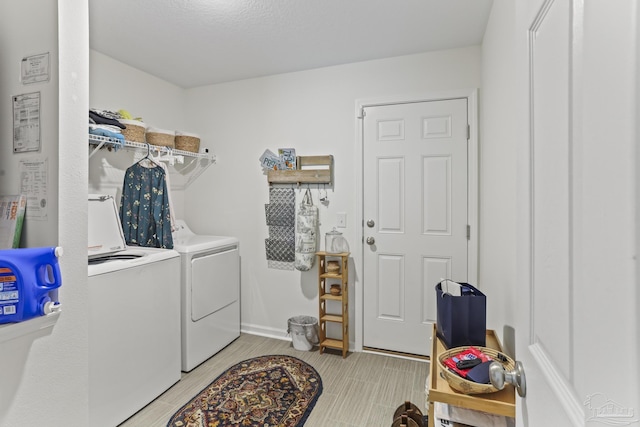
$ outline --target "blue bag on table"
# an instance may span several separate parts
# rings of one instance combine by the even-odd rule
[[[486,296],[470,284],[455,282],[448,280],[443,280],[435,286],[437,302],[437,318],[436,329],[437,335],[448,349],[461,346],[486,346]]]

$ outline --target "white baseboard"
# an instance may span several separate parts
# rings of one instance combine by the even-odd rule
[[[266,327],[259,325],[241,323],[241,333],[243,333],[277,339],[291,342],[292,339],[285,329],[274,328]],[[354,349],[355,344],[350,341],[349,348],[352,353],[358,351]]]
[[[292,339],[287,332],[286,329],[272,328],[259,325],[241,323],[241,332],[244,333],[282,340],[287,341],[292,341]]]

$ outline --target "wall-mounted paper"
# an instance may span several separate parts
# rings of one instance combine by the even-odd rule
[[[14,130],[13,135],[13,141],[14,153],[36,151],[40,151],[40,119],[41,111],[40,92],[31,93],[13,96],[13,126]]]

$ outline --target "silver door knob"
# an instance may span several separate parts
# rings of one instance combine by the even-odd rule
[[[366,239],[366,243],[369,245],[373,245],[375,243],[375,239],[373,237],[369,237]]]
[[[519,395],[522,397],[526,397],[526,379],[522,363],[519,361],[515,361],[515,367],[513,371],[506,371],[503,365],[495,361],[490,364],[489,371],[490,383],[499,390],[503,389],[506,383],[511,384],[515,387]]]
[[[366,223],[369,228],[370,228],[374,227],[375,223],[374,220],[371,219],[366,222]]]

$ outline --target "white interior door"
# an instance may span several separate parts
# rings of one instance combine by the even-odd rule
[[[521,413],[525,425],[571,425],[560,402],[544,381],[544,364],[554,364],[559,374],[568,378],[571,348],[569,312],[570,300],[570,184],[569,163],[570,159],[569,74],[570,47],[569,42],[569,9],[567,1],[558,1],[532,24],[530,50],[532,58],[530,68],[531,95],[529,165],[529,175],[524,179],[531,184],[523,197],[528,199],[528,212],[523,213],[530,218],[525,227],[531,244],[523,248],[523,253],[529,254],[521,269],[529,288],[521,287],[517,295],[523,311],[516,329],[519,333],[517,356],[523,363],[529,384],[528,396],[519,409],[527,408],[527,414]]]
[[[363,158],[364,272],[364,323],[363,346],[421,355],[429,355],[428,337],[436,317],[435,286],[442,277],[467,282],[467,210],[468,206],[467,161],[468,122],[467,117],[467,98],[368,107],[364,108],[363,139]]]
[[[637,293],[636,274],[633,269],[637,243],[629,230],[634,228],[634,216],[619,206],[638,206],[632,195],[637,166],[623,159],[633,156],[636,130],[633,117],[620,108],[637,94],[637,78],[634,74],[637,10],[628,2],[583,2],[579,0],[539,0],[529,12],[528,79],[530,91],[528,122],[529,137],[521,154],[519,252],[519,274],[517,298],[516,355],[523,363],[527,384],[527,395],[517,403],[518,426],[565,426],[638,425],[638,364],[637,301],[625,302],[626,297]],[[610,365],[617,355],[624,355],[625,365]],[[623,325],[629,322],[636,324],[632,331]]]

